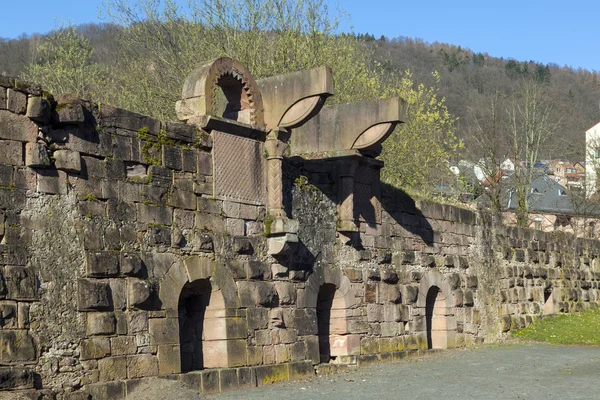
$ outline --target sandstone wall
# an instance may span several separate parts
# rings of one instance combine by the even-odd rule
[[[0,77],[0,388],[51,398],[122,398],[141,378],[161,375],[183,380],[206,392],[274,382],[312,374],[316,364],[353,365],[375,360],[401,358],[413,351],[460,346],[501,339],[506,332],[522,327],[546,314],[577,311],[598,303],[600,274],[598,266],[599,242],[496,225],[489,216],[449,206],[414,201],[404,193],[380,183],[378,162],[367,160],[355,184],[358,232],[348,235],[340,232],[339,207],[340,160],[294,156],[284,160],[284,203],[290,217],[298,222],[298,246],[288,256],[269,256],[267,239],[274,227],[260,191],[237,196],[215,194],[214,171],[232,177],[244,172],[239,150],[231,149],[227,165],[215,163],[214,134],[183,123],[167,123],[108,106],[100,106],[69,96],[54,99],[39,88]],[[263,144],[256,142],[254,163],[262,174]]]

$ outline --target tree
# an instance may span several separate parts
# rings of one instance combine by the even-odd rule
[[[340,20],[345,17],[342,12],[330,10],[324,0],[200,0],[190,1],[187,8],[180,8],[174,0],[140,0],[132,5],[122,0],[106,0],[104,16],[111,22],[123,27],[119,35],[120,49],[119,76],[114,76],[120,88],[119,97],[114,99],[113,104],[164,119],[175,119],[173,104],[180,98],[181,84],[192,69],[204,61],[223,56],[235,58],[248,67],[256,79],[283,73],[326,65],[332,68],[336,84],[336,95],[332,102],[346,102],[380,97],[382,89],[381,74],[372,62],[372,50],[352,35],[337,35]]]
[[[520,86],[513,96],[507,109],[509,121],[509,134],[513,156],[515,160],[514,187],[517,198],[517,207],[516,211],[517,225],[521,227],[528,227],[529,196],[531,184],[537,173],[535,166],[544,147],[548,144],[555,133],[559,121],[555,119],[555,115],[552,104],[544,86],[532,80],[526,80],[521,82]]]
[[[456,137],[454,126],[455,120],[448,111],[443,98],[438,98],[438,89],[431,87],[427,87],[423,84],[415,85],[410,71],[406,71],[400,82],[399,86],[388,91],[389,95],[398,95],[407,101],[407,121],[398,128],[384,144],[381,157],[385,163],[385,167],[382,172],[382,180],[394,186],[416,190],[430,196],[435,185],[446,185],[455,181],[448,167],[448,161],[455,158],[458,150],[463,146],[462,141]],[[439,75],[435,72],[434,77],[439,83]]]
[[[106,70],[98,64],[92,61],[93,50],[87,39],[78,33],[74,27],[55,30],[34,50],[32,63],[27,66],[21,75],[23,79],[41,84],[47,90],[56,94],[67,93],[76,93],[83,97],[93,94],[96,101],[101,101],[106,97],[101,94],[108,82]]]
[[[501,165],[509,151],[509,144],[507,127],[508,123],[506,111],[506,100],[504,95],[497,91],[489,100],[484,110],[472,109],[470,117],[470,128],[467,132],[466,142],[467,154],[471,159],[476,160],[475,164],[483,173],[486,178],[483,184],[490,199],[490,208],[495,212],[499,212],[501,208],[501,188],[502,176]]]

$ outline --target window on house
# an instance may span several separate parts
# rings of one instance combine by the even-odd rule
[[[558,191],[559,196],[565,196],[567,195],[566,190],[560,189]]]
[[[595,150],[595,154],[594,155],[596,159],[600,158],[600,148],[596,148]]]
[[[531,193],[534,194],[538,194],[540,193],[538,189],[536,188],[531,188]]]
[[[538,217],[536,219],[535,217],[534,229],[538,230],[542,230],[542,219]]]

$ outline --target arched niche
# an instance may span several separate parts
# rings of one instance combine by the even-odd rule
[[[360,353],[360,342],[361,336],[356,334],[350,334],[348,330],[348,318],[349,310],[356,304],[356,298],[349,279],[338,269],[327,266],[319,266],[308,279],[306,287],[306,307],[316,309],[316,319],[319,344],[320,362],[328,362],[340,356],[356,355]]]
[[[177,373],[198,369],[242,366],[232,350],[241,346],[245,340],[239,337],[228,337],[229,326],[238,322],[226,316],[235,314],[235,310],[239,308],[239,300],[233,278],[229,270],[222,265],[206,257],[193,256],[173,263],[160,283],[159,298],[166,313],[164,324],[154,324],[158,327],[167,326],[170,333],[159,345],[159,370],[170,373]],[[151,338],[153,334],[151,325]]]
[[[456,323],[455,310],[453,306],[453,296],[447,279],[437,270],[430,270],[422,277],[419,287],[419,292],[416,307],[424,309],[425,324],[423,324],[425,331],[416,333],[423,335],[427,340],[427,347],[430,349],[441,349],[452,348],[456,346]]]
[[[242,64],[235,60],[227,57],[223,57],[208,62],[199,66],[190,73],[184,82],[181,99],[176,106],[177,115],[180,120],[188,120],[194,117],[207,116],[216,116],[247,124],[259,129],[264,127],[264,113],[262,97],[260,90],[251,74]]]

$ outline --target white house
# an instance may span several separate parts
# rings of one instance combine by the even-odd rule
[[[586,131],[586,161],[585,165],[586,173],[586,196],[590,196],[597,192],[597,169],[600,168],[600,122]]]

